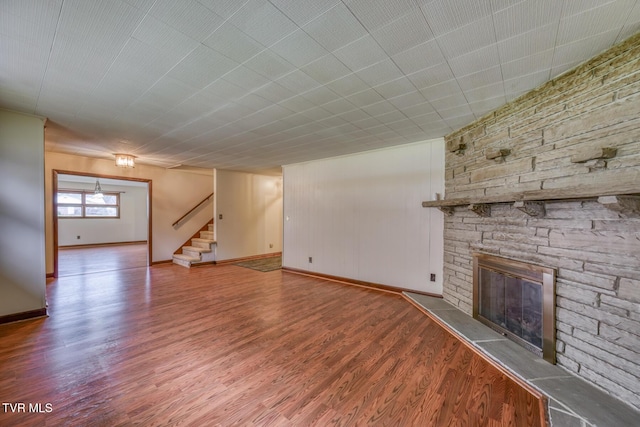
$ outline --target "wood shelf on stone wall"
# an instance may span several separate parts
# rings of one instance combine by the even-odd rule
[[[533,217],[544,217],[545,213],[544,203],[551,201],[565,201],[596,200],[602,205],[627,217],[640,217],[640,189],[630,190],[626,192],[614,191],[603,191],[598,194],[594,194],[584,190],[576,189],[563,189],[561,190],[539,190],[520,193],[509,197],[501,196],[474,198],[462,198],[427,201],[422,201],[422,207],[429,208],[437,208],[447,215],[453,215],[455,208],[465,206],[478,215],[484,217],[491,217],[491,204],[513,204],[513,207]]]

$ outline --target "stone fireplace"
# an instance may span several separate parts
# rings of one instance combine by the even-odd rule
[[[640,118],[640,34],[630,39],[529,93],[523,95],[470,125],[446,137],[445,196],[443,200],[428,200],[422,206],[439,208],[445,213],[443,297],[449,303],[471,316],[474,311],[474,254],[492,255],[520,262],[548,267],[556,271],[555,302],[556,364],[636,409],[640,409]],[[501,304],[496,300],[486,304]]]
[[[528,350],[551,363],[555,363],[555,270],[533,264],[520,262],[492,255],[475,253],[473,257],[473,317],[514,341]]]

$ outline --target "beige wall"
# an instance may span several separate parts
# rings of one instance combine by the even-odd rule
[[[41,309],[45,307],[44,216],[44,207],[42,203],[44,192],[43,166],[44,162],[44,119],[4,110],[0,110],[0,211],[0,231],[3,235],[0,239],[0,316]]]
[[[46,253],[46,273],[53,273],[53,228],[52,195],[52,170],[59,170],[104,175],[123,178],[147,179],[152,181],[152,262],[170,260],[174,251],[179,247],[212,218],[214,210],[210,201],[178,226],[174,228],[171,224],[213,191],[214,185],[213,176],[138,164],[132,169],[117,168],[113,160],[98,159],[51,152],[45,152],[45,163]]]
[[[216,235],[217,245],[216,260],[222,260],[233,259],[282,251],[282,177],[277,177],[222,170],[216,170],[217,191],[216,196],[216,215],[223,215],[223,219],[216,218]]]

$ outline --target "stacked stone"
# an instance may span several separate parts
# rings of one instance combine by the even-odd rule
[[[469,199],[476,204],[488,199],[501,201],[491,205],[490,216],[480,216],[463,206],[456,207],[452,216],[445,217],[444,298],[465,312],[472,313],[472,257],[474,252],[490,253],[557,269],[557,363],[640,410],[640,248],[640,209],[612,209],[597,201],[598,196],[606,194],[640,195],[640,36],[636,36],[586,63],[527,94],[465,128],[446,137],[446,200]],[[545,207],[544,216],[531,216],[514,207],[513,202],[532,194],[539,195]]]

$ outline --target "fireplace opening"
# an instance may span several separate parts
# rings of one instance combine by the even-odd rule
[[[473,317],[551,363],[555,363],[555,270],[550,268],[485,254],[474,254]]]

